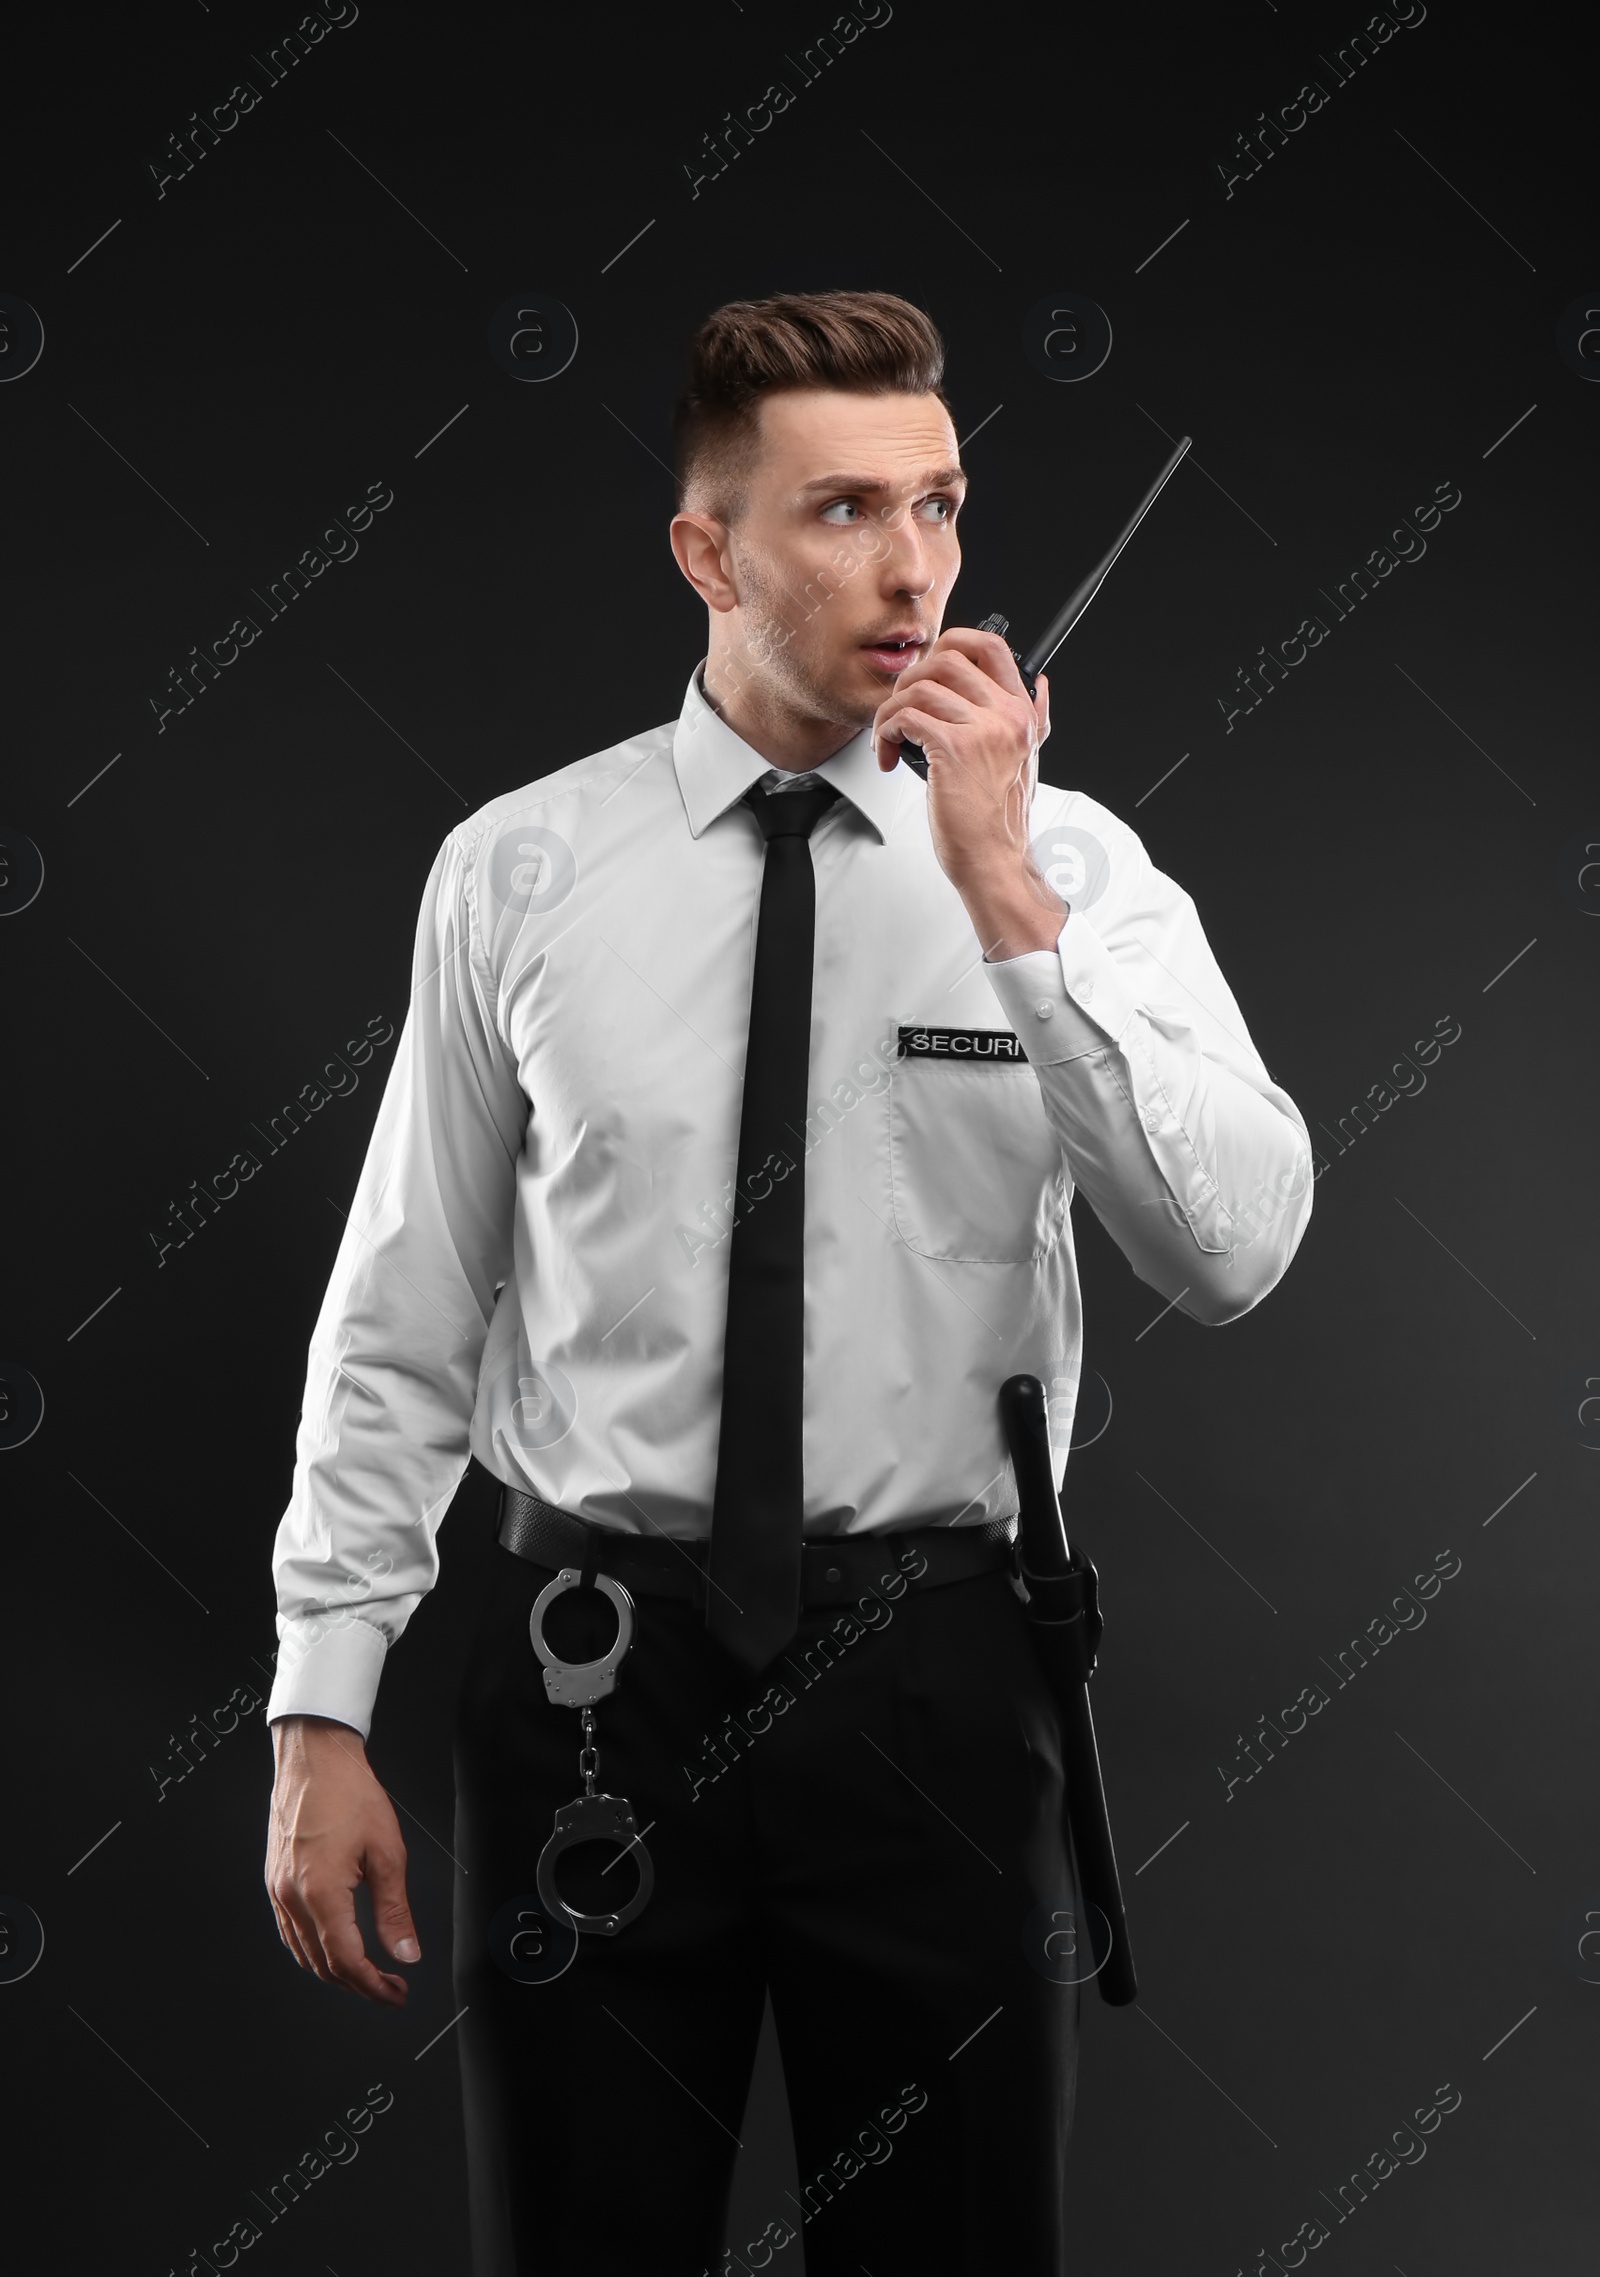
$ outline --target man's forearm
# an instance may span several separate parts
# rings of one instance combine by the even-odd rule
[[[959,889],[987,962],[997,962],[1035,951],[1055,948],[1069,910],[1030,861],[1015,861],[980,872]]]

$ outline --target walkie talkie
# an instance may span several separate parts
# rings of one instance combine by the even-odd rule
[[[1029,699],[1033,699],[1037,678],[1087,608],[1110,569],[1190,447],[1191,438],[1184,436],[1109,551],[1073,592],[1051,623],[1026,652],[1010,648]],[[899,756],[926,780],[929,764],[922,748],[910,739],[900,741]],[[1005,615],[992,614],[976,629],[1006,635],[1010,627]]]

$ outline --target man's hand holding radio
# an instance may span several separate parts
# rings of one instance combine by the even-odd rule
[[[1030,822],[1040,747],[1049,733],[1049,687],[1042,673],[1031,703],[1010,649],[1000,635],[961,627],[947,629],[900,674],[872,723],[880,769],[893,769],[902,736],[914,739],[926,753],[929,828],[937,860],[962,897],[989,962],[1056,946],[1068,909],[1046,883],[1031,855]]]

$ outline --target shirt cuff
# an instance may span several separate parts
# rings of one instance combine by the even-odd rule
[[[1100,1050],[1120,1038],[1139,1006],[1129,983],[1099,935],[1081,915],[1065,922],[1055,947],[983,965],[1000,1004],[1019,1037],[1031,1064],[1054,1065]]]
[[[388,1647],[386,1637],[375,1627],[344,1608],[327,1614],[279,1620],[279,1646],[275,1677],[266,1711],[267,1724],[283,1716],[304,1714],[324,1717],[350,1725],[366,1739],[369,1734],[377,1691]]]

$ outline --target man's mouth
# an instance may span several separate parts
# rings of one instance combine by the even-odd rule
[[[862,644],[862,653],[877,669],[891,673],[899,673],[916,657],[927,637],[915,629],[902,633],[886,635]]]

